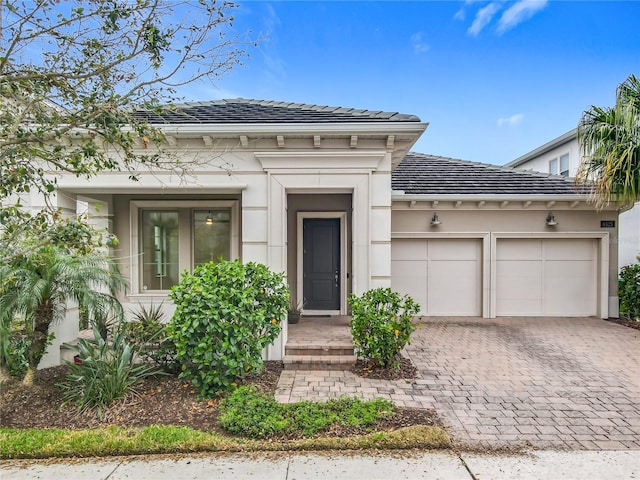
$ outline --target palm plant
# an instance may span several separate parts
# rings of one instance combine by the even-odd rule
[[[28,357],[28,369],[24,379],[25,384],[32,384],[35,371],[50,341],[50,327],[54,321],[62,320],[65,315],[68,302],[74,301],[85,310],[94,323],[114,316],[121,318],[123,313],[121,306],[115,295],[125,287],[124,277],[120,274],[114,261],[99,252],[94,251],[84,254],[73,254],[69,250],[54,246],[39,247],[11,261],[0,264],[0,327],[2,335],[0,342],[0,367],[6,370],[5,355],[7,334],[16,318],[21,318],[25,321],[30,342]]]
[[[592,107],[584,112],[578,127],[578,138],[584,158],[577,175],[578,181],[593,181],[596,204],[600,206],[606,205],[610,200],[631,204],[640,199],[640,80],[631,74],[617,89],[615,106],[611,108]]]

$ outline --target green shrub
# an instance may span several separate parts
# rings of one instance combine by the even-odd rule
[[[262,368],[262,352],[265,347],[274,342],[281,330],[281,322],[286,318],[289,296],[288,287],[284,281],[284,274],[271,272],[265,265],[254,263],[243,264],[238,261],[222,261],[218,263],[211,262],[197,267],[192,274],[185,272],[179,284],[172,288],[170,298],[176,303],[176,311],[169,325],[169,334],[176,346],[176,359],[181,365],[181,377],[190,380],[199,391],[199,397],[210,397],[220,390],[228,389],[238,379]]]
[[[380,419],[387,418],[395,413],[395,409],[389,401],[379,398],[369,401],[364,401],[357,398],[342,397],[324,402],[301,402],[290,404],[278,404],[272,396],[256,393],[255,387],[242,387],[237,389],[220,404],[219,424],[230,433],[247,437],[260,439],[285,436],[312,436],[327,430],[334,425],[362,427],[371,427]]]
[[[156,373],[156,369],[144,364],[135,361],[136,352],[134,347],[126,341],[124,334],[121,329],[115,330],[111,344],[104,340],[99,331],[95,326],[93,330],[94,339],[79,339],[77,345],[70,345],[71,350],[75,351],[80,363],[74,363],[68,362],[69,366],[65,381],[62,385],[65,399],[64,404],[74,403],[81,412],[96,407],[99,414],[114,401],[123,398],[130,392],[135,392],[135,386],[144,378]]]
[[[620,315],[632,319],[640,319],[640,264],[633,264],[622,267],[620,274],[618,293],[620,304]]]
[[[420,311],[420,306],[408,295],[402,296],[388,288],[378,288],[366,292],[361,296],[351,295],[348,300],[351,307],[352,319],[350,323],[356,354],[360,357],[366,358],[386,367],[398,366],[397,357],[406,344],[410,342],[410,335],[416,329],[412,322],[412,317]]]
[[[141,305],[138,311],[133,312],[134,317],[132,321],[125,323],[122,327],[127,341],[135,346],[141,359],[146,362],[154,364],[162,370],[168,373],[177,373],[180,368],[175,358],[176,351],[174,342],[169,336],[167,330],[167,326],[164,322],[164,313],[162,307],[162,303],[158,306],[152,305],[148,307]]]
[[[30,346],[30,341],[26,336],[18,335],[11,335],[8,340],[7,350],[5,356],[9,375],[16,378],[22,378],[28,370],[28,354]]]
[[[255,389],[243,386],[237,389],[227,398],[221,402],[218,420],[221,426],[230,433],[253,438],[266,438],[279,435],[292,430],[290,420],[285,418],[283,408],[273,397],[266,394],[258,394]]]

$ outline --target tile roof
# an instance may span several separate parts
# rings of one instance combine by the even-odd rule
[[[393,112],[376,111],[285,102],[269,101],[238,98],[201,102],[191,102],[174,106],[169,110],[164,111],[160,114],[148,111],[135,111],[134,116],[141,120],[146,120],[154,124],[228,124],[325,123],[384,122],[420,122],[418,116]]]
[[[577,187],[573,179],[561,176],[528,171],[516,170],[511,168],[479,163],[438,156],[410,152],[401,162],[392,174],[392,189],[402,191],[406,194],[431,195],[472,194],[505,195],[584,195],[590,193],[586,187]]]

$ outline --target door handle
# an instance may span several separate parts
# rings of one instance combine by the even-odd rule
[[[339,270],[336,270],[334,275],[335,285],[337,288],[339,284]]]

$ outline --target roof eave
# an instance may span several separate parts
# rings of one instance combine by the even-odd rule
[[[504,165],[504,167],[516,168],[521,165],[539,156],[544,154],[553,149],[574,140],[577,136],[577,128],[576,128],[552,140]]]
[[[385,122],[375,121],[377,122],[355,122],[305,123],[241,123],[217,124],[149,124],[159,129],[167,135],[181,136],[211,134],[224,135],[247,134],[256,134],[265,135],[282,134],[297,135],[330,133],[335,134],[339,133],[348,134],[378,134],[421,135],[426,129],[429,123],[423,122],[401,122],[397,121]]]
[[[482,193],[474,194],[405,194],[403,191],[395,190],[392,193],[392,201],[483,201],[542,201],[546,202],[551,201],[586,201],[590,200],[590,196],[585,194],[486,194]]]

